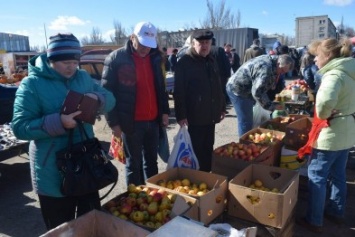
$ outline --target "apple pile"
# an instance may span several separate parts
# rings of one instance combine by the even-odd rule
[[[280,117],[280,123],[284,123],[288,124],[297,120],[296,117],[288,116],[284,117]]]
[[[263,182],[261,180],[257,179],[255,179],[253,183],[249,185],[249,188],[255,189],[263,191],[278,193],[279,193],[279,190],[276,188],[268,188],[263,186]]]
[[[296,79],[298,80],[295,80],[288,84],[285,88],[287,90],[292,90],[292,87],[296,85],[297,86],[300,88],[301,92],[302,93],[306,92],[309,88],[309,87],[306,81],[301,79]]]
[[[269,132],[262,132],[260,133],[256,132],[248,135],[248,141],[250,141],[254,143],[257,143],[267,145],[272,144],[278,141],[279,142],[284,138],[276,134]]]
[[[113,199],[107,202],[103,207],[113,215],[125,220],[129,220],[137,224],[151,228],[156,229],[163,225],[171,219],[170,214],[174,203],[176,198],[176,194],[169,193],[162,189],[156,189],[148,187],[137,186],[131,183],[128,187],[127,195],[125,195],[118,200]]]
[[[214,154],[221,156],[225,156],[237,159],[241,159],[243,160],[250,161],[254,160],[257,156],[259,156],[262,150],[262,146],[257,144],[252,143],[248,144],[236,143],[237,142],[232,142],[230,143],[217,148],[214,150]]]
[[[189,180],[190,179],[184,178],[183,179],[165,180],[159,180],[157,183],[159,186],[173,190],[194,196],[202,196],[206,194],[206,193],[210,191],[206,183],[204,182],[198,183],[194,183]]]

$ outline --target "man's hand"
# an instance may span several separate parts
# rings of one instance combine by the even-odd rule
[[[119,125],[117,125],[111,128],[112,130],[112,134],[116,137],[121,138],[122,134],[122,131]]]
[[[224,112],[222,112],[220,118],[221,122],[225,117],[226,113]]]
[[[188,126],[188,124],[187,119],[183,119],[179,121],[178,122],[178,123],[181,127],[185,125]]]
[[[77,123],[75,119],[74,120],[75,116],[76,116],[82,113],[82,111],[76,111],[76,112],[66,115],[65,114],[61,114],[61,120],[62,124],[65,129],[71,129],[76,127]]]
[[[163,114],[162,117],[162,124],[165,128],[166,127],[169,125],[169,118],[168,114]]]

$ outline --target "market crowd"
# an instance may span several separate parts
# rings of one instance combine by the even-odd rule
[[[283,109],[281,104],[274,102],[275,96],[285,88],[285,78],[297,76],[305,79],[316,96],[314,116],[325,122],[313,145],[308,169],[309,185],[309,206],[305,217],[297,223],[311,230],[320,233],[324,216],[336,222],[342,221],[345,212],[346,194],[345,169],[349,150],[355,143],[355,93],[355,59],[351,58],[352,46],[348,39],[327,39],[314,42],[300,52],[276,41],[269,53],[262,47],[259,39],[255,39],[242,58],[228,41],[222,46],[216,45],[213,30],[195,30],[181,49],[174,49],[170,56],[157,43],[157,28],[150,22],[138,22],[124,46],[110,53],[105,60],[100,86],[95,84],[87,72],[78,68],[81,49],[78,39],[72,34],[58,34],[50,37],[47,52],[29,60],[28,75],[21,83],[16,94],[12,126],[15,135],[20,139],[31,141],[29,151],[33,187],[39,198],[42,215],[47,228],[51,229],[75,218],[93,209],[101,209],[98,191],[77,196],[66,196],[61,193],[60,187],[62,177],[56,166],[56,152],[68,146],[69,131],[74,130],[74,143],[81,140],[77,117],[80,111],[69,114],[61,114],[61,106],[69,89],[85,94],[98,101],[114,137],[122,139],[126,163],[126,184],[144,185],[146,179],[158,173],[158,154],[164,143],[170,110],[168,101],[169,96],[165,89],[165,72],[170,71],[174,72],[175,85],[173,94],[176,119],[179,126],[187,126],[193,148],[202,171],[211,172],[212,153],[215,140],[215,124],[222,122],[227,112],[226,106],[233,106],[237,115],[236,139],[253,128],[253,107],[257,104],[270,113]],[[84,128],[90,137],[94,137],[92,124],[84,123]],[[326,200],[327,181],[330,181],[331,196]]]

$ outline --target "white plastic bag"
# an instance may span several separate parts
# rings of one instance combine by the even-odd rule
[[[257,127],[263,123],[264,122],[270,119],[270,116],[271,112],[262,108],[262,106],[258,103],[256,103],[253,107],[253,128]]]
[[[189,168],[197,170],[199,170],[199,164],[196,156],[193,150],[190,136],[187,129],[187,126],[181,126],[177,134],[174,138],[174,145],[171,153],[168,160],[167,169],[178,167],[183,168]]]
[[[217,237],[256,237],[257,231],[257,227],[250,227],[239,230],[236,229],[231,226],[230,224],[226,223],[216,223],[218,224],[213,224],[209,225],[209,228],[217,232],[218,233]]]

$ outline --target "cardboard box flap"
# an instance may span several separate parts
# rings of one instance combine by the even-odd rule
[[[171,217],[175,217],[180,215],[184,215],[187,211],[188,212],[191,207],[185,200],[184,198],[178,195],[177,194],[176,199],[174,205],[171,211]]]
[[[55,237],[59,236],[74,237],[103,237],[101,236],[110,237],[143,237],[147,236],[150,232],[140,227],[111,215],[105,213],[101,211],[94,210],[76,219],[69,222],[63,224],[53,229],[41,236],[42,237]],[[124,232],[121,230],[125,230]]]
[[[216,237],[218,234],[217,232],[213,230],[186,219],[178,216],[174,218],[170,221],[161,227],[157,230],[148,235],[147,237],[169,237],[182,236],[186,237],[191,236]]]

